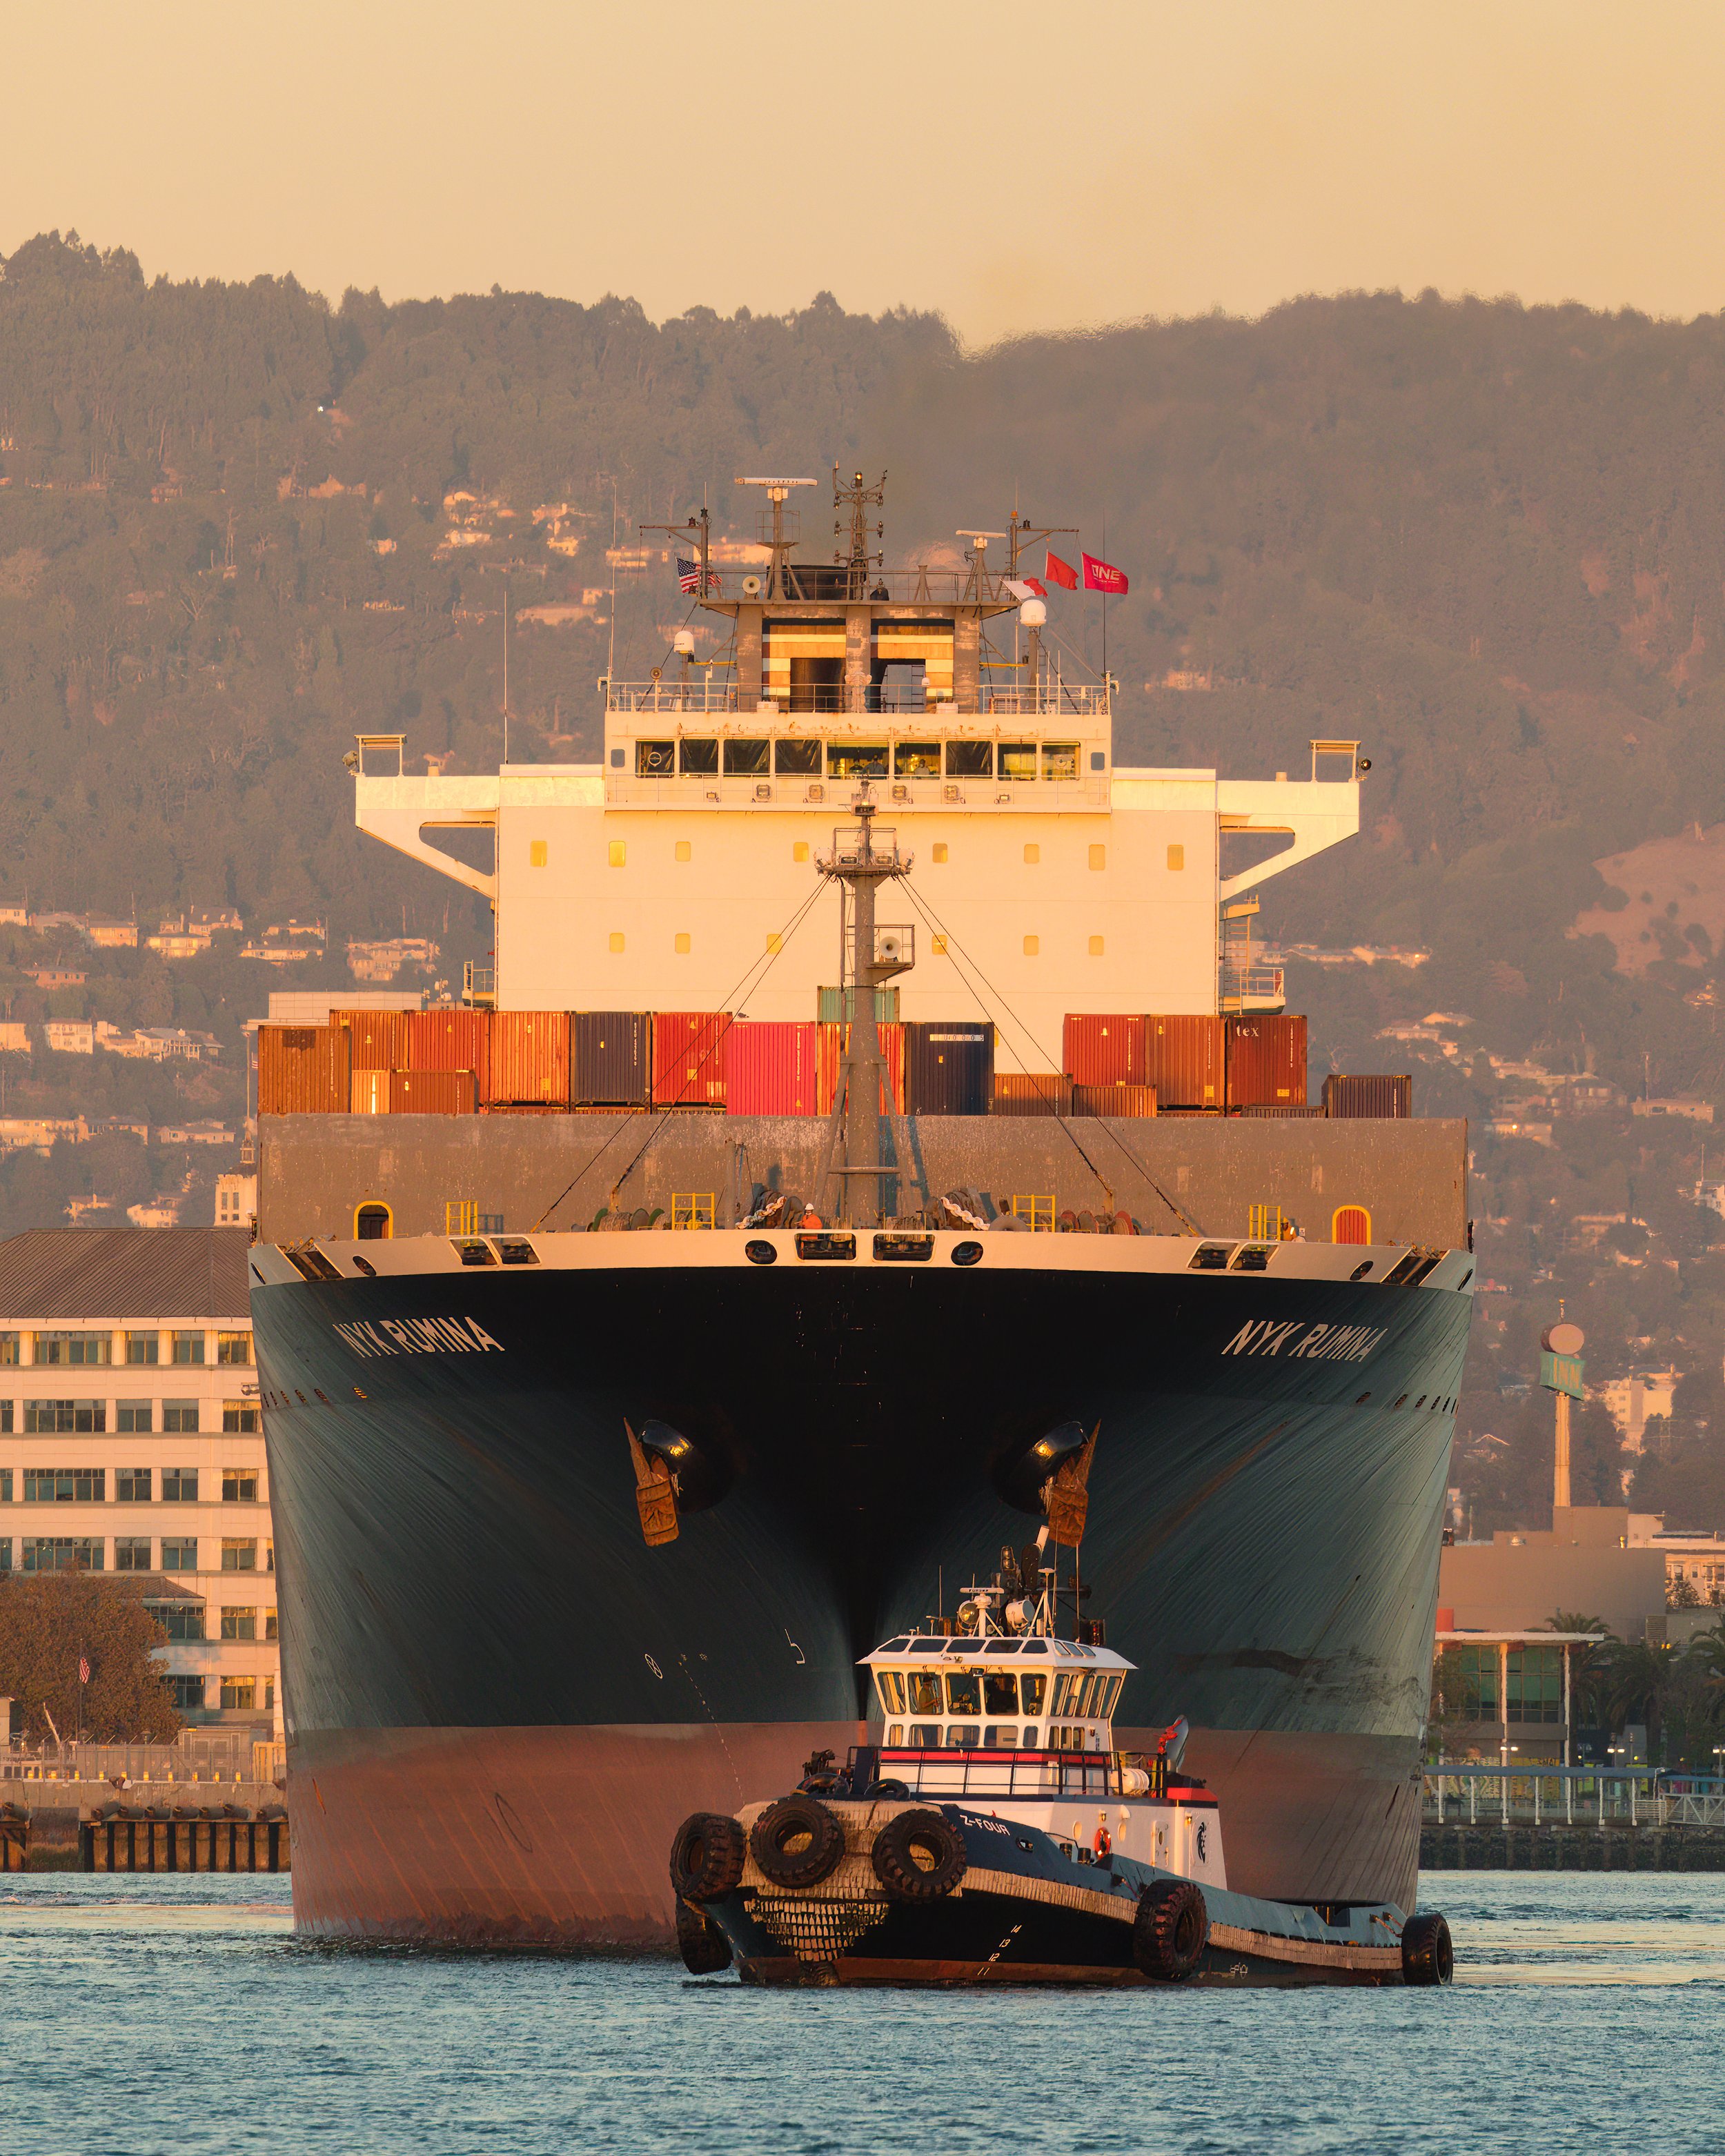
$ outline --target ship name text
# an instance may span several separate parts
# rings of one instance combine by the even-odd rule
[[[362,1358],[434,1353],[504,1352],[502,1346],[470,1317],[397,1320],[334,1324],[334,1329],[356,1354]]]
[[[1279,1323],[1268,1319],[1249,1321],[1222,1350],[1223,1353],[1280,1357],[1286,1349],[1287,1359],[1330,1360],[1360,1362],[1368,1358],[1386,1336],[1387,1328],[1294,1320]]]

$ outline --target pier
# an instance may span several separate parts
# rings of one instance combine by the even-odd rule
[[[1443,1763],[1424,1769],[1420,1857],[1422,1870],[1579,1870],[1725,1871],[1725,1778],[1669,1774],[1647,1767],[1618,1769]]]

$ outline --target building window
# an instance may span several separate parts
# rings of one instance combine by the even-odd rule
[[[803,863],[809,861],[810,849],[808,842],[800,841],[793,843],[793,862]]]
[[[241,1367],[250,1367],[254,1360],[252,1332],[248,1331],[218,1332],[218,1337],[217,1361],[218,1364]]]
[[[111,1336],[106,1332],[39,1332],[33,1335],[33,1362],[42,1367],[84,1367],[106,1366],[110,1361]]]
[[[256,1404],[244,1402],[225,1401],[223,1409],[223,1429],[224,1433],[257,1433],[259,1428],[259,1409]]]
[[[11,1537],[0,1537],[0,1574],[10,1573],[13,1568],[13,1545]]]
[[[196,1399],[164,1400],[162,1429],[165,1433],[197,1434],[199,1428],[198,1411],[199,1404]]]
[[[258,1498],[259,1478],[255,1468],[228,1468],[223,1471],[223,1502],[256,1502]]]
[[[154,1332],[127,1333],[126,1337],[126,1363],[132,1366],[157,1366],[160,1360],[159,1334]]]
[[[689,862],[692,856],[691,842],[686,839],[681,839],[675,842],[675,860],[679,862]]]
[[[157,1604],[156,1614],[169,1640],[176,1642],[202,1641],[205,1637],[205,1613],[203,1604],[186,1603]]]
[[[271,1606],[264,1610],[264,1637],[266,1641],[275,1640],[279,1638],[278,1609]]]
[[[1563,1650],[1562,1646],[1510,1646],[1507,1652],[1505,1720],[1510,1722],[1555,1723],[1562,1721]]]
[[[273,1676],[266,1675],[264,1680],[264,1688],[263,1707],[267,1710],[273,1710],[275,1703],[275,1682]]]
[[[162,1497],[163,1502],[197,1502],[198,1496],[198,1470],[195,1468],[163,1468],[162,1481]]]
[[[220,1637],[223,1640],[254,1641],[257,1636],[257,1612],[255,1607],[223,1606],[220,1614]]]
[[[0,1367],[17,1367],[20,1360],[20,1334],[13,1332],[0,1332]]]
[[[678,955],[688,955],[691,949],[691,937],[688,932],[679,932],[674,935],[674,952]]]
[[[196,1540],[190,1538],[163,1538],[161,1546],[161,1568],[165,1572],[195,1572],[198,1569]]]
[[[116,1470],[116,1502],[150,1502],[152,1496],[152,1470],[147,1467],[136,1467],[130,1469],[122,1468]]]
[[[274,1571],[274,1546],[272,1539],[265,1542],[265,1569],[272,1574]]]
[[[542,868],[548,865],[548,842],[543,839],[530,840],[530,867]]]
[[[252,1572],[257,1569],[257,1543],[255,1538],[223,1537],[221,1545],[221,1569],[226,1572]]]
[[[24,1537],[23,1570],[27,1573],[69,1571],[103,1571],[105,1543],[103,1538],[63,1537]]]
[[[13,1471],[8,1468],[0,1471],[0,1502],[10,1503],[13,1498]]]
[[[1183,844],[1170,844],[1167,848],[1167,868],[1170,872],[1183,872],[1185,865]]]
[[[203,1676],[175,1673],[163,1676],[162,1681],[173,1706],[182,1712],[203,1710],[205,1703],[205,1680]]]
[[[87,1467],[69,1469],[25,1468],[23,1471],[23,1498],[26,1502],[101,1502],[105,1501],[105,1470]]]
[[[1106,850],[1105,844],[1092,844],[1088,847],[1089,866],[1091,870],[1104,870],[1106,865]]]
[[[614,868],[621,868],[626,865],[626,840],[614,839],[608,842],[608,865]]]
[[[1088,940],[1089,955],[1094,957],[1103,957],[1105,950],[1105,938],[1101,935],[1093,935]]]
[[[1024,860],[1026,865],[1036,865],[1040,863],[1040,845],[1034,843],[1024,844],[1023,851]]]
[[[1034,935],[1026,935],[1023,940],[1023,951],[1025,957],[1036,957],[1040,952],[1040,937]]]
[[[115,1563],[114,1568],[116,1572],[148,1572],[151,1568],[151,1543],[149,1537],[116,1537],[114,1548]]]
[[[25,1434],[102,1434],[106,1429],[106,1402],[87,1400],[27,1400],[25,1404]]]
[[[255,1705],[255,1681],[254,1677],[223,1675],[221,1679],[220,1693],[222,1709],[228,1711],[254,1711]]]
[[[185,1366],[203,1365],[205,1361],[205,1336],[202,1330],[175,1331],[172,1336],[172,1359],[174,1364]]]
[[[148,1400],[121,1400],[116,1402],[116,1429],[120,1434],[150,1434],[153,1430],[153,1404]]]
[[[609,949],[613,954],[622,954],[625,948],[625,938],[623,932],[611,932],[609,937]]]
[[[0,1403],[0,1434],[13,1435],[14,1424],[14,1409],[13,1401],[9,1399]]]

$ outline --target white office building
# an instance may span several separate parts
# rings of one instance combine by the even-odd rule
[[[80,1569],[95,1575],[130,1575],[169,1636],[160,1656],[172,1699],[189,1723],[278,1724],[278,1656],[274,1545],[248,1301],[248,1232],[242,1227],[39,1230],[0,1241],[0,1573]]]

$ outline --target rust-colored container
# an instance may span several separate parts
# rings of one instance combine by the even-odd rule
[[[491,1014],[485,1010],[448,1007],[406,1014],[406,1051],[403,1062],[392,1067],[421,1072],[472,1072],[481,1082],[488,1063]]]
[[[819,1028],[818,1113],[830,1114],[834,1106],[847,1029],[836,1024],[823,1024]],[[877,1034],[886,1068],[889,1097],[881,1103],[880,1112],[904,1112],[904,1036],[902,1023],[880,1024]]]
[[[349,1111],[349,1045],[347,1033],[336,1024],[313,1027],[264,1024],[258,1033],[258,1103],[259,1114],[344,1113]]]
[[[812,1116],[816,1112],[819,1030],[815,1022],[736,1022],[725,1033],[723,1046],[726,1106],[730,1114]]]
[[[350,1070],[392,1070],[408,1067],[408,1019],[415,1014],[400,1011],[331,1009],[331,1021],[347,1032],[350,1044]]]
[[[1117,1084],[1097,1086],[1074,1086],[1070,1113],[1077,1116],[1145,1117],[1157,1115],[1157,1095],[1154,1087],[1140,1084]]]
[[[478,1111],[478,1090],[475,1073],[470,1069],[453,1070],[408,1070],[390,1074],[389,1111],[398,1114],[473,1115]]]
[[[994,1079],[993,1112],[998,1116],[1065,1116],[1071,1113],[1072,1083],[1064,1074],[997,1073]]]
[[[391,1112],[393,1073],[388,1070],[362,1067],[351,1070],[348,1109],[351,1113],[360,1115],[382,1115]]]
[[[723,1107],[725,1101],[725,1042],[732,1022],[726,1013],[655,1012],[652,1018],[652,1105]]]
[[[1258,1014],[1227,1019],[1227,1105],[1230,1107],[1301,1106],[1307,1103],[1307,1022],[1303,1014]]]
[[[1224,1019],[1214,1014],[1151,1014],[1146,1018],[1144,1081],[1154,1087],[1160,1108],[1183,1107],[1219,1109],[1224,1104],[1225,1033]]]
[[[1079,1086],[1147,1082],[1145,1057],[1146,1019],[1141,1016],[1112,1014],[1092,1015],[1065,1015],[1063,1031],[1063,1066],[1065,1075]]]
[[[570,1029],[567,1014],[560,1012],[496,1011],[490,1014],[490,1046],[486,1070],[480,1075],[481,1098],[487,1104],[526,1104],[564,1108],[570,1100]]]
[[[1326,1114],[1332,1118],[1409,1119],[1411,1116],[1412,1074],[1390,1075],[1331,1074],[1324,1081],[1322,1096]]]

